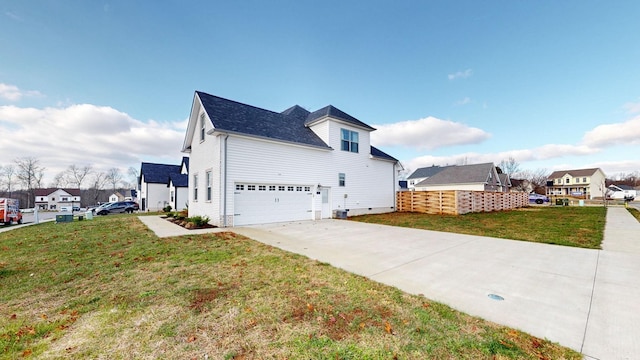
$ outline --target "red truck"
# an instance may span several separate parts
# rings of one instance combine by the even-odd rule
[[[10,225],[15,222],[22,225],[22,214],[19,207],[19,200],[15,199],[7,198],[0,198],[0,224],[6,224]]]

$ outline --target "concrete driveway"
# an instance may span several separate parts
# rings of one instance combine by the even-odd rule
[[[270,245],[313,258],[414,294],[422,294],[428,298],[444,303],[469,314],[522,330],[540,338],[545,338],[584,353],[585,359],[636,359],[640,353],[640,248],[640,225],[624,208],[608,208],[604,250],[593,250],[412,229],[337,220],[310,221],[262,225],[233,229],[233,231]],[[611,244],[612,250],[607,250],[607,244]]]

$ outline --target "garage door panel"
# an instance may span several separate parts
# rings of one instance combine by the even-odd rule
[[[257,190],[248,190],[248,186],[243,186],[242,190],[237,189],[234,193],[234,226],[287,221],[305,220],[312,218],[312,206],[313,196],[310,191],[297,191],[300,186],[294,186],[292,191],[288,191],[291,185],[284,187],[284,191],[261,191],[256,189],[260,188],[257,184],[251,188]],[[309,188],[302,186],[302,189]]]

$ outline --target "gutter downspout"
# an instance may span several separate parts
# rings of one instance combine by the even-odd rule
[[[229,135],[227,133],[224,139],[224,153],[223,176],[223,184],[224,182],[223,189],[223,227],[228,227],[227,218],[227,147],[228,139]]]

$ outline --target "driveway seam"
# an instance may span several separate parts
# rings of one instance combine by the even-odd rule
[[[592,288],[587,316],[582,342],[580,350],[580,353],[584,355],[583,351],[587,334],[592,307],[595,290],[596,284],[599,265],[599,258],[601,250],[600,252],[599,250],[597,256],[596,261],[596,265],[593,280]]]

